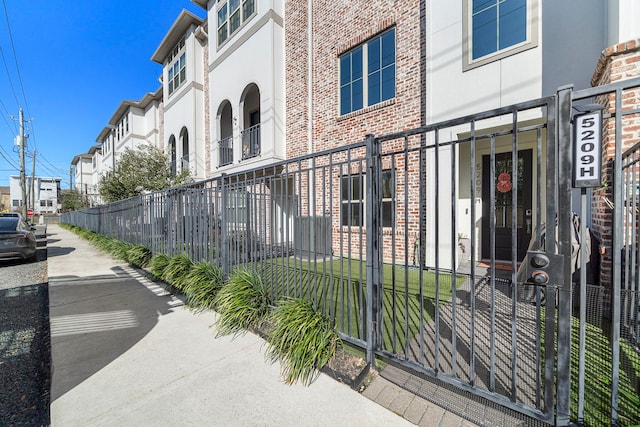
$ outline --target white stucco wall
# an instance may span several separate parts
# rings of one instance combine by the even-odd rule
[[[608,24],[606,46],[611,46],[619,43],[638,38],[640,34],[640,3],[636,0],[608,0],[606,13]]]
[[[153,101],[144,109],[144,115],[142,119],[144,124],[144,139],[156,147],[161,148],[160,133],[160,115],[159,102]]]
[[[463,71],[463,3],[442,0],[427,3],[427,61],[426,68],[427,84],[426,107],[427,123],[432,123],[473,113],[496,108],[539,97],[541,93],[542,56],[541,49],[537,47],[467,71]],[[530,21],[539,24],[539,19],[529,16]]]
[[[162,145],[167,149],[169,140],[173,134],[176,141],[176,156],[178,160],[186,154],[182,150],[182,144],[180,138],[180,133],[183,128],[187,128],[189,141],[189,160],[191,172],[196,180],[201,180],[205,178],[205,133],[203,69],[203,52],[202,47],[193,34],[194,29],[193,25],[185,35],[186,80],[170,96],[165,84],[164,99],[164,140]],[[163,70],[164,82],[168,81],[168,70],[166,64]]]
[[[224,171],[228,173],[240,169],[244,169],[274,162],[285,158],[285,101],[284,82],[285,74],[283,17],[283,3],[279,1],[256,2],[257,12],[238,32],[233,34],[218,50],[216,35],[216,7],[209,7],[209,34],[212,35],[209,44],[210,111],[212,147],[212,175],[217,175]],[[245,160],[238,164],[241,154],[240,132],[245,128],[242,107],[242,95],[250,84],[256,84],[260,93],[261,153],[259,157]],[[224,168],[216,168],[219,164],[217,143],[221,134],[218,128],[218,111],[224,101],[229,101],[232,108],[232,116],[234,143],[234,163]]]
[[[542,96],[554,95],[559,87],[570,84],[576,89],[590,88],[590,80],[601,52],[607,47],[605,43],[606,13],[607,4],[601,0],[565,0],[561,1],[546,1],[542,3],[542,33],[543,83]]]

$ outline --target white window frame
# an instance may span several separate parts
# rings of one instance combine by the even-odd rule
[[[238,32],[248,20],[256,14],[256,0],[224,0],[218,2],[218,6],[216,10],[216,39],[218,47],[222,46]],[[236,20],[237,24],[231,29],[232,16],[236,16]],[[224,33],[224,37],[220,36]],[[249,12],[247,9],[250,7]]]
[[[398,47],[398,39],[396,26],[384,30],[362,43],[339,55],[338,60],[338,85],[339,89],[338,98],[338,115],[344,116],[387,101],[393,99],[397,96],[397,89],[398,73],[397,69]],[[383,36],[393,31],[394,35],[394,59],[393,63],[394,71],[394,96],[388,99],[381,99],[377,102],[369,104],[369,78],[372,73],[368,68],[369,45],[375,40],[381,40]],[[343,85],[341,79],[341,66],[342,59],[356,51],[357,49],[361,49],[362,53],[362,107],[343,113],[342,110],[343,103],[342,94]],[[383,69],[389,68],[390,65],[382,66],[375,71],[382,72]],[[350,80],[349,85],[353,84],[353,80]]]
[[[463,71],[467,71],[508,57],[525,51],[534,48],[538,46],[538,29],[539,25],[538,0],[526,0],[527,6],[526,18],[527,22],[526,39],[522,42],[491,53],[473,60],[473,41],[472,14],[473,10],[472,5],[473,0],[463,0]]]
[[[183,52],[168,68],[168,93],[170,97],[186,80],[186,52]]]
[[[357,173],[353,174],[342,175],[340,183],[340,225],[344,227],[365,227],[366,213],[366,173]],[[395,206],[396,198],[395,171],[392,169],[384,169],[382,172],[383,176],[388,174],[391,184],[389,189],[391,194],[384,195],[384,187],[382,190],[382,204],[392,204],[389,210],[391,217],[385,216],[383,209],[381,219],[382,227],[391,227],[395,225]],[[361,210],[361,223],[351,223],[348,217],[343,222],[343,215],[350,207]],[[347,198],[343,198],[343,193],[345,182],[348,187],[347,192],[351,190]],[[360,198],[354,197],[354,186],[358,187],[356,193],[360,193]]]

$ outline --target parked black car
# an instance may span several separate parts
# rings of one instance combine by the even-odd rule
[[[0,259],[14,259],[35,260],[37,255],[36,238],[34,233],[35,227],[29,225],[19,217],[7,216],[0,216]]]

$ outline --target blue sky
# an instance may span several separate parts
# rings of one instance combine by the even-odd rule
[[[0,10],[0,45],[2,52],[0,73],[0,185],[8,185],[10,175],[19,175],[19,155],[14,149],[14,138],[18,133],[19,107],[23,109],[29,136],[28,151],[36,149],[36,175],[61,177],[63,188],[69,188],[69,168],[74,155],[87,152],[123,100],[139,100],[148,92],[154,92],[160,85],[158,78],[162,71],[161,66],[150,59],[182,9],[186,9],[204,18],[207,12],[188,0],[148,0],[70,1],[64,0],[33,2],[18,0],[3,0]],[[31,174],[31,158],[27,158],[26,173]]]

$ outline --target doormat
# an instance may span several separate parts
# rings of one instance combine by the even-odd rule
[[[497,270],[508,271],[512,271],[514,266],[510,263],[497,263],[496,261],[495,265],[495,269]],[[491,267],[490,263],[483,262],[479,262],[478,266],[484,268],[489,268]],[[516,266],[519,267],[519,264]]]

